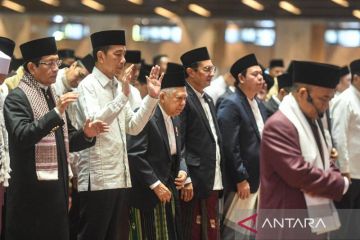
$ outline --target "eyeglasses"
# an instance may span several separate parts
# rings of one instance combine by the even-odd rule
[[[56,61],[41,62],[40,60],[39,64],[46,65],[44,66],[50,67],[52,68],[56,66],[59,67],[61,66],[62,62],[62,60],[54,60]]]
[[[216,71],[216,67],[214,66],[206,66],[202,68],[203,71],[207,73],[215,73]]]

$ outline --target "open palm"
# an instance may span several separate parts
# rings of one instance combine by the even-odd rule
[[[160,68],[158,65],[154,65],[156,66],[152,67],[151,71],[149,76],[146,76],[147,82],[148,95],[153,98],[158,98],[161,88],[161,84],[164,74],[161,74],[160,76]]]

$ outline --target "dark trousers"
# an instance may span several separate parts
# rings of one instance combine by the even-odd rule
[[[79,192],[80,202],[80,219],[78,240],[127,240],[129,236],[129,191],[126,189],[109,189],[111,190],[91,191]]]
[[[70,240],[76,240],[79,231],[80,211],[80,205],[79,194],[77,190],[73,186],[72,190],[71,195],[72,202],[71,200],[71,207],[69,213],[69,218],[70,236]]]
[[[336,207],[339,209],[339,215],[342,226],[341,226],[340,230],[332,234],[331,235],[331,239],[341,240],[344,239],[348,240],[351,239],[360,239],[360,229],[357,223],[360,222],[360,179],[351,179],[352,183],[350,185],[348,190],[340,202],[335,202]]]

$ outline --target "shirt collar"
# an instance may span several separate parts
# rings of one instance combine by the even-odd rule
[[[203,97],[205,93],[206,92],[201,93],[196,90],[195,89],[190,83],[188,83],[189,85],[193,90],[198,97],[199,99],[203,99]]]
[[[281,102],[276,95],[272,95],[273,100],[278,104],[282,103]]]
[[[357,97],[360,98],[360,93],[358,89],[352,85],[350,85],[350,89],[354,92]]]
[[[257,103],[255,98],[255,96],[252,100],[246,97],[248,101],[251,106],[255,106],[256,105],[257,107]]]
[[[163,116],[165,120],[169,120],[167,119],[171,118],[165,111],[161,106],[159,103],[159,106],[161,110]]]
[[[41,88],[45,90],[46,92],[48,88],[49,87],[39,82],[38,83],[40,87]]]
[[[103,88],[105,88],[109,83],[111,86],[112,82],[116,87],[117,85],[117,79],[115,77],[112,79],[110,79],[96,67],[94,67],[92,73],[93,75],[94,73],[95,79],[96,77]]]
[[[64,69],[60,69],[57,73],[62,75],[61,80],[66,91],[67,92],[72,91],[72,89],[70,85],[69,85],[67,80],[66,77],[66,73],[68,68],[62,68]]]

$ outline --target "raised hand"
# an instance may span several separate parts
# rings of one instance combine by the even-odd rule
[[[163,72],[160,76],[160,68],[158,65],[154,65],[156,66],[152,67],[151,71],[149,76],[146,76],[147,82],[148,95],[153,98],[158,98],[161,88],[161,84],[164,74]]]
[[[100,134],[101,133],[107,132],[109,131],[109,127],[108,124],[100,120],[89,121],[91,120],[89,119],[87,119],[84,125],[83,130],[86,137],[91,138],[96,136]]]
[[[125,96],[129,96],[130,92],[130,82],[132,78],[133,72],[134,64],[132,64],[127,68],[126,68],[122,75],[118,77],[119,80],[122,84],[122,89],[123,93]]]
[[[68,105],[73,102],[77,101],[79,94],[75,92],[69,92],[59,97],[59,98],[56,104],[56,107],[60,113],[62,115],[65,111]]]

